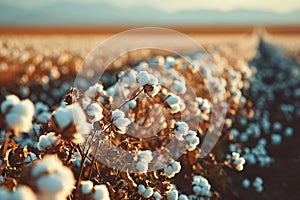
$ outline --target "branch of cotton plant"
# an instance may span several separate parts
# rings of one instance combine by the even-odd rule
[[[4,142],[3,140],[2,149],[2,154],[4,161],[6,159],[5,156],[5,155],[7,151],[9,138],[9,131],[5,131]]]
[[[139,96],[144,90],[142,87],[140,90],[139,89],[137,93],[132,95],[130,99],[127,100],[118,107],[117,109],[119,109],[125,105]]]
[[[103,131],[101,135],[90,144],[87,150],[82,157],[81,163],[80,166],[80,170],[79,175],[76,181],[76,191],[79,187],[79,186],[81,178],[83,171],[85,161],[88,156],[89,151],[92,146],[98,141],[99,142],[101,138],[101,136],[103,136],[107,129],[108,130],[111,126],[113,124],[111,124],[107,126]],[[93,138],[95,134],[95,132],[92,137],[92,141],[93,139]],[[99,146],[98,144],[97,147]]]
[[[98,151],[98,149],[100,145],[100,139],[98,142],[98,146],[97,144],[96,149],[94,153],[90,168],[88,177],[89,177],[90,180],[91,178],[92,172],[94,163],[95,161],[96,155]]]

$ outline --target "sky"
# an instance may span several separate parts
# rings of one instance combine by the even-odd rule
[[[67,1],[84,3],[85,4],[97,2],[97,1],[104,2],[111,4],[117,7],[126,7],[147,6],[158,9],[168,12],[174,12],[183,10],[200,9],[212,9],[226,11],[236,9],[253,9],[266,10],[279,13],[287,13],[295,10],[300,9],[300,0],[0,0],[0,2],[11,4],[18,5],[22,7],[31,7],[50,4],[54,2],[58,2]]]

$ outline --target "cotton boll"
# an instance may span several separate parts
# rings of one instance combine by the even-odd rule
[[[121,133],[125,133],[127,126],[132,122],[127,118],[119,118],[115,120],[114,119],[113,123],[117,128],[121,130]]]
[[[80,182],[81,186],[81,192],[84,194],[90,194],[92,192],[94,185],[93,187],[93,182],[92,182],[88,180],[86,181],[82,181]]]
[[[109,192],[107,188],[107,186],[102,184],[103,185],[96,185],[94,188],[95,191],[93,197],[94,200],[110,200],[110,197]]]
[[[10,194],[7,190],[0,187],[0,197],[5,200],[11,199],[10,198]]]
[[[179,141],[183,141],[184,139],[183,135],[184,137],[187,134],[189,127],[187,123],[183,122],[176,122],[174,131],[173,131],[175,136]]]
[[[153,189],[151,188],[147,188],[143,185],[141,183],[138,187],[138,194],[139,194],[145,198],[150,198],[153,194]]]
[[[151,151],[147,150],[143,151],[141,151],[138,153],[138,157],[141,159],[143,159],[147,161],[147,162],[151,162],[153,158],[152,153]]]
[[[87,91],[86,90],[86,95],[90,98],[96,100],[96,98],[100,97],[100,93],[103,91],[103,87],[100,83],[96,83],[95,85],[89,87]]]
[[[188,151],[192,151],[196,149],[197,145],[200,143],[200,139],[198,137],[196,132],[194,131],[188,131],[187,136],[186,134],[185,140],[187,144],[187,149]]]
[[[59,128],[63,129],[67,127],[73,122],[72,118],[72,114],[71,110],[69,106],[65,106],[67,107],[61,107],[57,108],[54,112],[54,115],[55,121],[59,127]]]
[[[102,111],[103,111],[102,107],[99,104],[95,103],[91,103],[87,108],[86,112],[89,117],[91,117],[93,122],[96,121],[100,121],[103,117]]]
[[[156,191],[156,192],[153,193],[153,196],[155,200],[162,200],[163,198],[163,197],[160,193]]]
[[[27,186],[18,186],[15,192],[11,193],[10,198],[7,199],[16,200],[36,200],[37,198],[36,196],[31,189]],[[4,198],[0,195],[4,200],[6,198]]]
[[[151,188],[146,188],[146,189],[143,195],[145,198],[150,198],[153,194],[153,189]]]
[[[34,113],[34,106],[32,102],[28,99],[27,99],[17,102],[17,98],[13,96],[10,96],[7,101],[3,102],[2,105],[4,104],[3,109],[5,110],[7,106],[8,105],[13,106],[5,116],[6,121],[8,126],[12,129],[23,132],[29,132],[32,127],[32,120]],[[12,103],[16,103],[14,105],[10,104]],[[9,102],[7,103],[4,102]]]
[[[167,177],[170,178],[174,177],[176,173],[179,173],[181,169],[181,167],[180,162],[174,161],[174,160],[170,162],[171,163],[167,165],[164,169],[164,175],[165,173]]]
[[[177,190],[174,190],[167,192],[167,200],[178,200],[178,191]]]
[[[37,144],[37,148],[41,151],[45,151],[46,149],[46,148],[50,147],[55,144],[55,143],[58,139],[59,137],[56,136],[54,132],[52,132],[45,135],[40,136],[39,141]]]
[[[284,133],[286,137],[290,137],[294,134],[294,130],[290,127],[287,127],[284,132]]]
[[[146,83],[147,85],[150,79],[148,72],[144,71],[143,71],[139,72],[139,74],[138,83],[142,86],[146,85]]]
[[[122,111],[118,109],[114,110],[113,110],[111,115],[111,119],[120,118],[124,118],[125,117],[125,113]]]
[[[144,160],[139,160],[141,161],[138,161],[136,165],[136,169],[141,173],[146,173],[148,169],[148,162]]]
[[[37,117],[38,121],[44,123],[45,123],[49,122],[51,118],[51,114],[48,112],[44,112],[40,113]]]
[[[281,143],[282,139],[282,138],[280,134],[272,134],[271,137],[271,142],[273,145],[277,145]]]
[[[242,183],[242,186],[245,188],[249,188],[250,187],[250,183],[249,179],[244,179]]]
[[[36,179],[36,186],[38,190],[38,194],[39,198],[38,199],[44,200],[53,199],[57,200],[64,199],[72,192],[75,181],[74,176],[71,170],[67,167],[62,164],[62,162],[52,155],[47,155],[41,160],[36,163],[32,169],[31,174],[34,179]]]
[[[2,102],[1,107],[1,112],[4,113],[6,112],[8,107],[11,106],[12,106],[20,102],[20,100],[17,96],[13,95],[7,95],[5,99],[6,100]]]
[[[188,200],[188,197],[185,195],[184,194],[180,194],[178,200]]]

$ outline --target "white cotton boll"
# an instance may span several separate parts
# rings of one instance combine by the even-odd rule
[[[37,117],[38,121],[43,122],[41,123],[46,123],[50,121],[51,117],[51,114],[50,113],[46,111],[47,112],[44,112],[40,113]]]
[[[294,130],[290,127],[287,127],[284,132],[284,133],[286,137],[290,137],[294,134]]]
[[[175,173],[174,174],[172,166],[169,165],[164,168],[164,172],[168,178],[170,178],[174,177]]]
[[[138,161],[136,165],[136,169],[141,173],[146,173],[148,169],[148,162],[142,159],[143,160]]]
[[[20,102],[20,99],[15,95],[7,95],[5,99],[6,100],[2,102],[1,107],[1,112],[4,113],[6,112],[8,107],[11,106],[12,106]]]
[[[94,193],[93,199],[96,200],[110,200],[109,192],[107,188],[107,186],[102,184],[103,185],[96,185],[94,188],[95,192]]]
[[[242,183],[242,186],[245,188],[249,188],[250,187],[250,183],[249,179],[244,179]]]
[[[132,84],[136,83],[136,77],[138,73],[137,72],[137,71],[131,69],[130,71],[125,74],[121,75],[120,76],[122,83],[129,85]]]
[[[158,84],[158,79],[154,76],[151,74],[149,74],[149,80],[147,84],[149,85],[153,85],[151,86],[156,85]]]
[[[174,190],[167,192],[167,200],[178,200],[178,191],[177,190]]]
[[[49,194],[54,193],[61,193],[59,192],[63,190],[63,183],[62,177],[61,177],[57,174],[49,174],[51,175],[44,176],[40,178],[36,181],[37,187],[39,191],[39,192]]]
[[[97,103],[93,103],[89,105],[86,112],[88,116],[93,117],[93,121],[100,121],[103,117],[102,111],[103,111],[102,107],[98,104]]]
[[[29,132],[32,127],[32,120],[34,113],[34,106],[32,102],[28,99],[25,99],[13,105],[8,114],[7,113],[5,117],[6,119],[7,125],[12,129],[23,132]],[[11,98],[14,99],[16,98]]]
[[[276,131],[280,131],[282,128],[282,124],[279,122],[274,122],[273,126],[273,130]]]
[[[189,131],[186,136],[185,138],[186,144],[187,142],[188,149],[186,150],[191,151],[192,151],[196,149],[197,145],[200,143],[200,139],[198,137],[196,132],[194,131]]]
[[[54,145],[58,138],[55,134],[56,133],[52,132],[45,135],[40,136],[39,141],[37,144],[37,146],[38,150],[43,151],[45,151],[47,147],[52,147],[50,146]]]
[[[181,162],[173,161],[169,164],[172,166],[174,173],[179,173],[181,169],[181,167],[180,163]]]
[[[118,109],[114,110],[113,109],[111,116],[111,118],[112,120],[116,118],[124,118],[125,117],[125,113],[122,111]]]
[[[103,86],[101,84],[97,83],[94,85],[89,87],[87,91],[88,98],[89,96],[92,100],[93,99],[103,91]]]
[[[72,192],[75,181],[74,176],[71,170],[67,167],[62,164],[62,162],[53,155],[47,155],[41,160],[36,163],[32,169],[31,174],[36,180],[36,185],[39,192],[38,193],[39,199],[43,200],[58,199],[56,200],[64,199]]]
[[[175,80],[172,86],[171,85],[171,90],[175,92],[177,92],[181,94],[184,94],[186,91],[186,87],[185,82],[179,81],[180,80]]]
[[[121,118],[114,120],[113,123],[115,126],[120,127],[126,127],[132,122],[127,118]]]
[[[150,198],[153,194],[153,189],[151,188],[146,188],[145,193],[144,191],[143,197],[148,198]]]
[[[36,102],[35,105],[35,114],[33,115],[38,116],[41,112],[45,112],[49,111],[49,109],[48,105],[47,105],[42,102]]]
[[[273,145],[277,145],[281,143],[282,139],[282,138],[280,134],[272,134],[271,137],[271,142]]]
[[[143,151],[138,152],[138,157],[141,159],[143,159],[147,161],[148,163],[152,161],[153,158],[152,153],[151,151],[147,150]]]
[[[0,195],[1,199],[6,200],[10,199],[10,194],[7,190],[0,187]]]
[[[93,188],[93,182],[89,180],[85,181],[82,181],[80,182],[81,186],[81,192],[84,194],[90,194],[92,192]]]
[[[171,109],[171,113],[177,113],[182,110],[181,109],[181,108],[179,104],[172,104],[174,105],[170,105]]]
[[[31,189],[27,186],[18,186],[15,192],[11,193],[10,198],[7,199],[16,200],[36,200],[37,198],[36,196]],[[1,197],[1,198],[5,199],[6,198],[2,198],[4,197],[0,195]]]
[[[144,193],[146,189],[144,185],[140,184],[138,187],[138,192],[140,195],[144,194]]]
[[[144,85],[148,84],[148,83],[150,79],[148,72],[144,71],[143,71],[139,72],[138,84],[139,82],[140,86],[144,86]]]
[[[197,196],[195,195],[189,195],[188,198],[190,200],[197,200]]]
[[[183,141],[184,140],[183,136],[185,136],[187,134],[189,127],[187,123],[183,122],[176,122],[174,131],[173,131],[175,135],[175,136],[179,141]]]
[[[131,110],[132,109],[136,108],[137,102],[134,100],[132,100],[128,102],[128,106]]]
[[[63,129],[67,127],[73,122],[72,117],[72,113],[70,108],[69,110],[69,106],[65,106],[67,107],[60,107],[55,110],[54,113],[55,122],[56,122],[59,128]]]
[[[169,106],[179,104],[180,101],[180,97],[174,94],[170,93],[166,95],[166,102]]]
[[[160,193],[156,191],[156,192],[153,193],[153,196],[155,200],[162,200],[163,198],[163,197]]]
[[[165,60],[165,64],[164,62],[165,67],[169,68],[170,67],[174,67],[176,65],[176,61],[174,57],[168,56],[167,56]]]
[[[180,194],[178,200],[188,200],[188,197],[185,195],[184,194]]]
[[[193,190],[196,195],[200,195],[202,192],[202,188],[199,186],[195,186],[194,185]]]

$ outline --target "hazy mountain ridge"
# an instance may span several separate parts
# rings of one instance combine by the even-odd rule
[[[252,10],[240,9],[228,11],[210,10],[186,10],[173,13],[167,13],[157,9],[144,7],[126,8],[120,8],[104,3],[96,3],[86,4],[78,3],[64,2],[62,3],[56,3],[46,6],[39,6],[35,8],[23,8],[16,6],[0,3],[0,24],[3,25],[136,25],[140,24],[151,25],[158,25],[162,24],[171,25],[204,25],[211,24],[216,25],[229,24],[234,24],[238,25],[245,24],[300,24],[300,10],[295,11],[285,14],[280,14],[268,11],[258,10]]]

